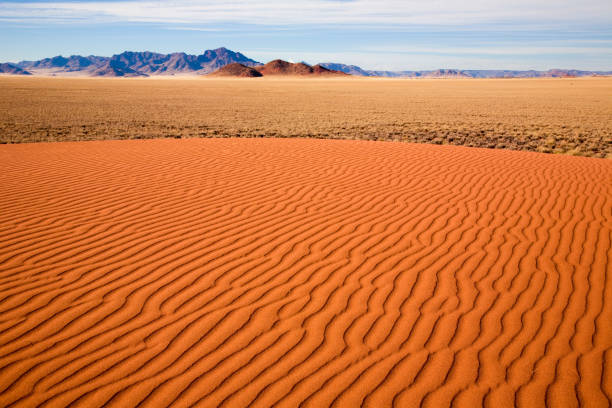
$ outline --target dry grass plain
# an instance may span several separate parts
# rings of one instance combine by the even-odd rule
[[[0,407],[88,407],[246,407],[611,407],[612,396],[612,160],[426,144],[307,139],[227,139],[107,141],[0,145]],[[202,112],[226,118],[231,105],[236,107],[236,129],[265,119],[243,115],[253,103],[245,89],[267,89],[276,96],[254,94],[255,99],[278,101],[260,112],[277,112],[262,127],[286,126],[271,120],[287,114],[296,124],[309,123],[315,110],[301,114],[290,89],[284,99],[277,96],[286,84],[225,84],[239,96],[222,92],[219,82],[184,82],[192,97],[172,101],[174,83],[163,81],[28,81],[19,82],[28,96],[43,84],[52,87],[27,108],[22,100],[10,112],[36,112],[40,121],[75,111],[52,125],[78,118],[82,108],[96,130],[105,121],[115,132],[138,112],[144,124],[148,105],[155,129],[188,134],[196,128],[180,128],[176,115],[192,118],[193,123],[213,123]],[[333,96],[343,88],[357,107],[321,106],[322,126],[336,124],[335,111],[372,112],[367,126],[389,117],[374,99],[408,116],[410,98],[394,95],[408,106],[395,106],[372,88],[370,100],[360,100],[346,83],[331,83]],[[425,95],[439,87],[457,87],[462,102],[438,100],[459,121],[471,82],[409,83]],[[522,95],[511,87],[550,87],[552,93],[564,82],[507,82],[485,85]],[[82,102],[95,86],[99,113]],[[543,114],[532,109],[524,115],[562,119],[555,108]],[[63,102],[40,111],[55,92]],[[216,98],[232,105],[187,104]],[[606,86],[607,82],[576,81],[584,88]],[[314,110],[318,96],[304,95],[305,105]],[[593,121],[596,104],[583,113]]]
[[[334,139],[394,140],[571,154],[595,157],[612,157],[612,78],[483,80],[296,79],[261,78],[244,80],[228,79],[92,79],[0,77],[0,143],[116,139],[216,137],[304,137]]]

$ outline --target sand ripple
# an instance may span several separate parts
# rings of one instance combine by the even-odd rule
[[[612,403],[612,161],[607,160],[442,146],[323,140],[194,139],[184,140],[119,141],[0,146],[0,406],[144,406],[375,407],[576,406],[609,407]]]

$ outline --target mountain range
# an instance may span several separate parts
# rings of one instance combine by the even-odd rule
[[[348,74],[359,76],[376,77],[415,78],[530,78],[549,77],[553,78],[570,77],[597,76],[605,76],[612,75],[612,71],[588,71],[568,69],[551,69],[546,71],[526,70],[467,70],[445,69],[413,71],[388,71],[366,70],[354,65],[349,65],[338,63],[321,63],[320,65],[327,68],[344,72]]]
[[[108,57],[75,55],[68,57],[58,56],[35,61],[24,61],[14,64],[9,64],[4,70],[12,70],[16,68],[32,74],[47,75],[75,75],[125,77],[164,75],[197,74],[201,75],[210,73],[228,64],[237,63],[250,67],[257,66],[262,64],[247,57],[240,53],[232,51],[222,47],[214,50],[208,50],[200,55],[192,55],[180,52],[180,53],[163,54],[150,52],[136,52],[128,51]]]
[[[223,47],[212,50],[208,50],[200,55],[192,55],[181,52],[166,54],[150,52],[137,52],[127,51],[110,57],[73,55],[69,57],[58,56],[35,61],[23,61],[16,63],[0,63],[0,74],[23,75],[93,76],[112,77],[142,77],[160,75],[205,75],[215,72],[215,76],[241,76],[252,77],[272,75],[303,75],[330,76],[347,74],[356,76],[406,78],[527,78],[550,77],[572,77],[612,75],[612,71],[590,71],[555,69],[545,71],[525,70],[465,70],[447,69],[412,71],[389,71],[367,70],[355,65],[349,65],[338,63],[323,63],[311,66],[305,63],[292,63],[280,60],[274,60],[265,65],[240,53]],[[222,68],[232,64],[237,64],[218,72]]]

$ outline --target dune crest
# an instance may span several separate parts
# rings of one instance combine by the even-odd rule
[[[523,406],[528,407],[609,406],[612,397],[612,278],[610,270],[612,222],[612,161],[521,152],[419,144],[295,139],[192,139],[8,145],[0,148],[0,406],[185,406],[426,407]]]

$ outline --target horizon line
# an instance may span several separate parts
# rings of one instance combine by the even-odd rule
[[[339,64],[358,68],[365,71],[398,73],[403,72],[424,72],[442,70],[465,71],[494,71],[545,72],[557,70],[570,71],[595,72],[612,72],[612,67],[605,69],[589,69],[567,68],[555,67],[546,69],[524,68],[520,69],[504,68],[455,68],[438,66],[437,68],[423,69],[383,69],[367,68],[362,65],[335,61],[323,61],[312,64],[303,60],[298,62],[305,63],[310,66],[320,64]],[[119,53],[116,53],[109,56],[92,54],[72,54],[65,56],[61,53],[53,56],[36,59],[24,59],[17,61],[0,61],[0,63],[6,63],[14,65],[26,62],[38,61],[60,57],[64,58],[77,57],[91,57],[110,58],[127,53],[150,53],[162,55],[182,54],[189,55],[202,55],[207,51],[227,50],[237,54],[241,54],[251,60],[263,65],[275,60],[281,60],[292,63],[296,62],[279,58],[272,59],[265,63],[261,62],[249,57],[244,53],[240,51],[235,51],[224,46],[221,46],[216,48],[204,49],[201,54],[190,54],[185,51],[175,51],[167,53],[149,50],[136,51],[132,50],[125,50]]]

